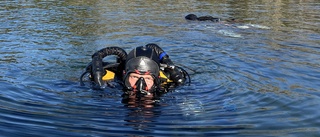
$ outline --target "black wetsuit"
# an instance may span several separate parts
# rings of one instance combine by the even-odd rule
[[[189,14],[186,16],[185,17],[186,20],[199,21],[206,21],[219,22],[220,20],[220,18],[216,18],[211,16],[202,16],[198,17],[194,14]]]
[[[221,18],[218,18],[207,15],[208,16],[199,16],[199,17],[194,14],[189,14],[186,16],[185,17],[186,20],[195,21],[206,21],[217,22],[221,22],[222,20]],[[224,21],[231,23],[238,22],[240,22],[234,18],[230,17],[229,19],[225,19]]]

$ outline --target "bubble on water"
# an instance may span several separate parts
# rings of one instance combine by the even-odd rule
[[[218,33],[223,35],[226,36],[238,38],[242,37],[241,34],[234,33],[233,31],[227,30],[219,30]]]
[[[244,25],[242,26],[237,26],[237,28],[243,29],[247,29],[251,27]]]
[[[227,111],[236,111],[237,109],[237,108],[234,102],[231,98],[227,98],[223,100],[223,109]]]
[[[246,24],[248,25],[255,28],[264,29],[270,29],[270,27],[256,24]]]
[[[183,115],[188,116],[195,116],[199,115],[204,112],[204,110],[202,102],[198,100],[194,99],[189,99],[185,98],[183,102],[178,105],[180,106],[182,113],[183,111]]]

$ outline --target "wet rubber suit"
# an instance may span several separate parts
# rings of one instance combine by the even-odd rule
[[[130,95],[134,92],[138,95],[141,96],[148,94],[150,91],[156,98],[167,92],[171,89],[184,84],[189,83],[190,85],[190,78],[187,72],[183,69],[172,62],[169,57],[158,45],[151,43],[144,46],[137,47],[128,54],[121,48],[117,47],[110,47],[104,48],[98,51],[92,55],[92,62],[90,62],[86,68],[86,70],[81,76],[80,81],[81,85],[84,85],[84,81],[90,81],[92,88],[97,89],[103,89],[107,86],[110,86],[110,81],[116,82],[123,86],[124,94],[123,96]],[[147,66],[144,66],[145,69],[156,70],[161,72],[155,72],[151,73],[155,79],[154,86],[152,90],[147,91],[143,89],[145,87],[145,83],[137,83],[134,90],[126,81],[129,73],[137,71],[136,69],[130,68],[130,66],[138,66],[134,64],[140,63],[142,62],[133,62],[139,59],[144,58],[155,64],[149,65],[146,61]],[[103,58],[114,54],[117,58],[115,63],[104,62]],[[104,78],[112,73],[115,75],[110,78]],[[136,89],[137,87],[141,89]]]
[[[239,20],[232,17],[229,18],[224,20],[225,21],[222,21],[222,19],[220,18],[213,17],[208,15],[206,16],[201,16],[199,17],[194,14],[187,14],[189,15],[185,16],[185,19],[191,21],[205,21],[218,22],[222,22],[226,21],[225,22],[231,23],[240,22]]]

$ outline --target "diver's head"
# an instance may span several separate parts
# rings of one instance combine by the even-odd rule
[[[194,14],[189,14],[186,16],[185,17],[186,20],[190,20],[194,21],[198,19],[198,17]]]
[[[145,47],[146,46],[140,46],[131,51],[128,55],[126,60],[124,73],[125,73],[123,80],[125,85],[128,90],[133,90],[141,92],[139,93],[151,92],[156,88],[158,87],[159,79],[159,73],[160,69],[158,56],[156,54],[153,50],[153,49]]]

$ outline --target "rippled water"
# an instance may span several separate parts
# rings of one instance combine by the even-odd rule
[[[318,136],[320,132],[320,115],[319,111],[320,95],[320,33],[320,4],[318,0],[300,1],[289,0],[263,1],[246,0],[236,1],[205,0],[177,1],[118,1],[79,0],[59,1],[26,1],[13,0],[0,2],[0,63],[0,130],[2,136],[211,136],[215,135],[224,136]],[[152,108],[130,108],[121,103],[121,91],[110,89],[103,91],[95,91],[79,85],[78,79],[94,52],[106,46],[119,46],[128,51],[134,47],[144,45],[148,43],[157,43],[167,52],[176,64],[185,67],[192,77],[192,84],[178,89],[162,97],[159,105]],[[188,22],[183,17],[190,13],[201,15],[210,15],[226,19],[233,17],[241,21],[237,23]]]

